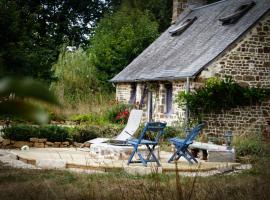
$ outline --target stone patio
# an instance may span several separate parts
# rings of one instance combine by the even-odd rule
[[[31,164],[39,168],[46,169],[72,169],[93,170],[99,172],[124,171],[133,174],[147,174],[155,172],[159,173],[184,172],[205,173],[210,174],[214,172],[232,171],[235,167],[239,167],[241,165],[238,163],[210,162],[199,160],[199,164],[195,164],[191,165],[186,161],[182,159],[175,163],[167,163],[168,158],[171,154],[171,152],[160,151],[160,155],[161,167],[159,167],[154,163],[149,163],[147,167],[144,167],[141,163],[135,164],[127,165],[127,160],[121,160],[112,158],[114,157],[109,158],[102,155],[87,151],[86,149],[66,148],[30,148],[30,150],[23,151],[21,150],[11,150],[11,153],[15,155],[17,159],[29,164]]]

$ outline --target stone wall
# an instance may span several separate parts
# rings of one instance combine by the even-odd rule
[[[223,78],[223,79],[229,76],[244,86],[257,87],[270,88],[270,13],[254,27],[245,36],[241,38],[239,42],[223,55],[213,63],[205,70],[201,73],[200,78],[205,79],[213,76],[217,76]]]
[[[80,147],[83,145],[82,143],[65,141],[63,142],[50,142],[45,138],[30,138],[30,140],[28,141],[16,141],[8,139],[3,139],[0,135],[0,148],[20,148],[26,145],[29,147],[40,148],[50,148],[48,147],[55,148],[67,148],[76,147]],[[90,143],[88,146],[90,147]]]
[[[118,100],[120,102],[124,103],[128,103],[130,99],[131,93],[131,84],[129,83],[122,83],[120,84],[116,84],[116,100]]]
[[[240,39],[238,43],[213,63],[205,70],[200,74],[199,79],[205,79],[214,76],[224,79],[228,76],[232,77],[232,78],[243,86],[252,87],[270,88],[270,14],[267,14],[262,20]],[[232,109],[225,112],[205,116],[204,119],[209,124],[206,128],[206,133],[219,134],[224,134],[227,130],[231,130],[236,134],[240,134],[244,132],[252,132],[264,129],[269,126],[270,116],[270,100],[259,105],[250,107]]]
[[[265,102],[261,105],[257,105],[249,107],[231,109],[230,111],[222,112],[218,113],[214,113],[207,115],[202,118],[208,123],[204,131],[208,134],[218,135],[222,135],[228,131],[231,130],[234,134],[238,135],[246,133],[259,133],[263,132],[267,129],[270,124],[270,120],[269,116],[270,112],[270,100],[269,102]]]
[[[158,87],[153,90],[152,89],[153,108],[153,119],[154,121],[158,121],[167,122],[168,125],[172,125],[179,122],[183,122],[184,116],[185,114],[183,109],[178,107],[177,103],[175,101],[176,97],[180,91],[185,90],[185,82],[181,81],[174,81],[173,83],[172,81],[173,92],[172,103],[173,101],[172,107],[172,111],[169,115],[165,113],[166,109],[166,91],[165,84],[169,82],[157,82],[156,84]],[[130,98],[130,93],[126,91],[130,91],[130,82],[129,84],[125,83],[118,83],[116,92],[117,94],[117,98],[120,102],[124,103],[128,103],[128,102]],[[148,84],[146,83],[137,83],[136,90],[136,102],[137,106],[140,103],[145,84]],[[146,95],[143,101],[144,102],[142,106],[142,108],[144,112],[143,118],[143,122],[147,122],[147,106],[148,96]],[[192,83],[191,88],[195,87],[193,85]]]

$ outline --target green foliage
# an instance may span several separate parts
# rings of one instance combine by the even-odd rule
[[[88,55],[81,48],[73,52],[69,52],[64,50],[60,53],[58,61],[53,67],[54,75],[56,79],[51,85],[51,89],[57,94],[62,101],[66,101],[70,103],[78,102],[79,100],[84,101],[88,100],[92,96],[99,90],[96,69],[92,64]]]
[[[2,130],[4,134],[4,138],[6,138],[17,141],[29,141],[29,139],[34,137],[37,138],[47,138],[49,142],[54,142],[59,141],[59,142],[63,141],[67,141],[69,137],[69,130],[70,129],[57,126],[36,126],[24,125],[20,124],[18,125],[14,125],[10,127],[6,127]]]
[[[105,125],[109,123],[109,122],[105,116],[103,115],[105,114],[88,113],[90,114],[85,114],[73,115],[71,118],[71,120],[79,124],[84,124],[84,123],[88,124],[99,125]]]
[[[65,1],[61,0],[55,1],[48,0],[36,1],[1,0],[0,5],[0,76],[9,74],[14,75],[22,75],[36,77],[50,81],[51,77],[51,66],[56,60],[58,56],[60,46],[64,43],[76,46],[85,45],[88,39],[85,35],[91,34],[98,20],[102,17],[105,12],[110,12],[116,9],[119,2],[116,0],[94,1],[85,0],[77,1]]]
[[[47,138],[48,141],[53,142],[61,142],[66,141],[70,139],[69,132],[69,128],[66,128],[58,126],[41,126],[38,130],[39,134],[38,135],[39,138]]]
[[[266,99],[270,97],[270,92],[268,89],[258,88],[251,88],[243,87],[231,79],[221,80],[217,78],[211,78],[206,81],[205,85],[197,89],[193,92],[187,94],[184,92],[179,93],[176,101],[177,101],[180,107],[187,104],[190,110],[194,115],[198,116],[203,113],[217,112],[221,110],[226,110],[240,106],[247,106],[256,104],[261,102]]]
[[[52,125],[42,126],[35,126],[19,124],[3,128],[4,138],[5,138],[17,141],[29,141],[30,138],[47,138],[48,141],[53,142],[61,142],[65,141],[84,142],[93,139],[97,137],[113,137],[119,134],[123,128],[122,126],[109,125],[97,126],[91,125],[73,128],[70,128]]]
[[[55,105],[59,105],[58,101],[52,93],[45,87],[41,84],[31,79],[25,78],[18,79],[16,78],[5,78],[0,80],[0,115],[4,115],[10,117],[17,117],[37,122],[37,123],[42,124],[47,123],[48,119],[47,113],[36,103],[30,102],[29,100],[41,101],[48,104]],[[27,97],[28,101],[25,100]]]
[[[162,32],[170,26],[172,14],[172,10],[173,0],[146,0],[148,1],[142,0],[122,0],[122,6],[124,6],[128,7],[132,9],[138,9],[144,12],[146,11],[150,12],[158,23],[159,25],[159,30],[160,34]]]
[[[233,144],[235,147],[237,156],[261,156],[261,155],[264,151],[264,145],[263,143],[261,134],[254,133],[250,133],[248,134],[244,134],[237,136],[235,136],[233,140]]]
[[[76,128],[72,131],[72,135],[73,141],[80,142],[82,143],[83,142],[99,137],[106,137],[111,138],[119,134],[121,131],[123,127],[119,126],[106,125],[100,126],[95,126],[91,125],[93,126],[86,126],[78,128]]]
[[[109,86],[107,81],[122,70],[126,66],[154,40],[158,35],[158,25],[153,19],[149,13],[143,12],[137,9],[132,10],[125,7],[122,7],[120,10],[112,14],[109,14],[102,19],[95,30],[95,34],[90,39],[90,43],[89,54],[93,62],[97,69],[99,74],[99,78],[105,86]]]
[[[121,112],[126,111],[124,110],[129,110],[130,108],[130,106],[125,104],[119,103],[115,103],[117,104],[112,105],[110,109],[106,112],[106,117],[110,123],[118,123],[117,115]]]
[[[166,126],[166,128],[164,130],[164,138],[168,138],[177,137],[185,138],[185,133],[182,127],[172,126]]]

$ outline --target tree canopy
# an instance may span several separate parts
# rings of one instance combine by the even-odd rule
[[[24,75],[46,79],[51,79],[51,67],[58,57],[60,46],[64,43],[77,46],[84,46],[88,40],[88,36],[104,13],[116,8],[119,3],[119,0],[107,0],[103,1],[99,0],[90,1],[86,0],[76,1],[50,0],[33,0],[29,1],[11,0],[0,0],[0,70],[1,74],[15,74]]]
[[[144,12],[138,9],[131,9],[123,5],[120,10],[119,10],[113,14],[106,15],[100,22],[97,27],[94,35],[90,39],[89,56],[90,56],[94,66],[96,66],[99,74],[99,78],[104,84],[115,75],[118,73],[126,66],[140,53],[150,44],[157,38],[158,34],[158,23],[154,19],[153,15],[146,11]]]

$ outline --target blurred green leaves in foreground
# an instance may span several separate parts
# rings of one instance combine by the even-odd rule
[[[44,124],[48,122],[48,114],[41,105],[36,102],[40,102],[52,105],[59,106],[60,104],[56,98],[45,86],[40,83],[29,78],[13,78],[10,77],[6,78],[0,79],[0,115],[2,115],[22,118],[28,120],[33,121],[39,124]]]

